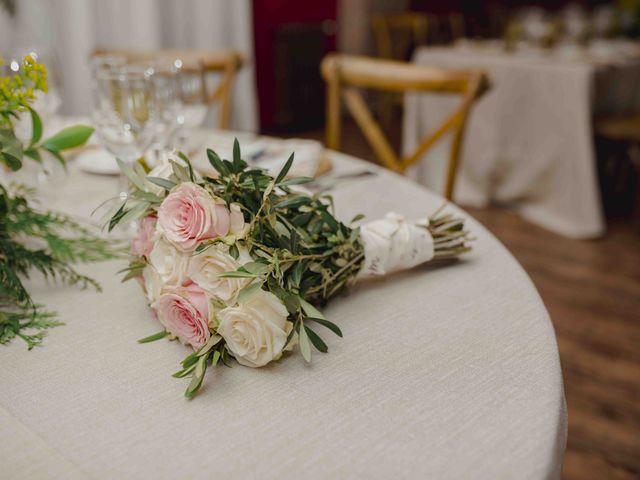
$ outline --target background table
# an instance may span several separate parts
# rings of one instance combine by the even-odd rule
[[[158,330],[136,282],[120,283],[120,261],[83,268],[103,284],[103,294],[32,283],[36,300],[58,311],[66,325],[52,330],[43,347],[30,351],[18,340],[0,350],[0,476],[7,478],[395,478],[558,478],[566,436],[566,413],[561,372],[554,333],[547,312],[529,278],[502,245],[480,225],[452,205],[449,209],[465,216],[475,238],[473,253],[449,267],[430,266],[357,286],[351,294],[332,303],[325,313],[343,329],[344,339],[325,334],[330,354],[315,353],[309,367],[298,353],[262,369],[218,368],[206,378],[201,394],[189,402],[182,395],[188,381],[170,377],[188,350],[178,343],[162,341],[140,346],[136,340]],[[337,153],[331,156],[339,172],[375,169],[377,175],[341,184],[334,192],[338,216],[347,220],[360,211],[373,220],[391,209],[416,218],[434,212],[443,199],[397,175]],[[72,167],[52,206],[83,216],[116,191],[115,179],[82,174]]]
[[[525,218],[563,235],[579,238],[597,237],[605,232],[605,223],[601,209],[592,126],[593,115],[640,111],[640,61],[617,57],[608,62],[556,55],[508,53],[492,44],[485,48],[459,47],[422,48],[416,51],[414,62],[454,68],[482,68],[487,71],[493,85],[492,90],[475,105],[467,126],[460,171],[454,197],[459,204],[482,207],[493,201],[517,205]],[[403,149],[414,152],[421,139],[434,130],[456,107],[460,100],[448,96],[411,94],[407,96],[403,132]],[[413,178],[437,191],[442,191],[440,182],[444,177],[444,162],[438,160],[437,154],[426,158],[409,173]]]

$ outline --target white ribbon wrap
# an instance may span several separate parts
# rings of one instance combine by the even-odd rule
[[[434,255],[434,244],[432,236],[426,228],[417,226],[406,221],[403,216],[393,213],[388,213],[385,218],[367,223],[361,227],[360,237],[364,245],[364,253],[365,257],[363,266],[358,274],[358,278],[384,275],[392,272],[409,269],[432,259]]]

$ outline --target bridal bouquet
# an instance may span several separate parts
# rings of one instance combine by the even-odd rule
[[[218,176],[200,177],[181,153],[147,173],[141,163],[131,166],[120,162],[121,169],[131,182],[132,190],[127,199],[114,205],[104,218],[110,230],[119,223],[138,221],[139,229],[131,247],[132,257],[124,280],[134,278],[142,284],[153,315],[163,327],[163,331],[139,341],[144,343],[167,336],[193,348],[174,377],[192,376],[185,394],[190,399],[200,387],[207,369],[220,363],[230,366],[232,359],[247,367],[261,367],[278,358],[297,344],[304,359],[310,362],[312,347],[324,353],[328,349],[317,328],[326,328],[341,337],[340,327],[324,317],[319,308],[357,279],[409,268],[434,259],[453,258],[469,250],[467,233],[461,220],[445,214],[416,225],[395,214],[359,227],[352,225],[362,217],[356,217],[347,225],[334,218],[331,197],[304,194],[293,186],[311,182],[312,178],[287,178],[293,154],[275,179],[263,170],[250,168],[241,158],[239,144],[235,141],[232,161],[220,159],[211,149],[206,153]]]

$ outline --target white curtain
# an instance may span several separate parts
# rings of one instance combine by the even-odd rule
[[[87,115],[91,106],[88,56],[97,47],[106,47],[140,49],[173,48],[234,48],[242,52],[248,61],[238,77],[235,86],[232,116],[232,128],[247,131],[256,131],[258,127],[253,50],[252,13],[251,0],[18,0],[16,16],[10,19],[5,11],[0,10],[0,53],[6,54],[21,48],[45,48],[55,54],[59,68],[62,99],[62,113],[74,115]]]

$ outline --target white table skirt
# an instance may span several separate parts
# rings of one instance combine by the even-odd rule
[[[361,285],[326,308],[326,315],[342,327],[344,339],[325,334],[330,354],[315,353],[309,367],[297,353],[264,369],[220,368],[206,378],[202,393],[189,402],[182,395],[188,381],[171,378],[188,349],[175,342],[160,341],[141,346],[135,341],[158,330],[136,282],[120,283],[121,262],[110,262],[83,268],[103,284],[103,294],[32,282],[35,299],[58,312],[67,325],[50,331],[44,346],[29,352],[19,339],[0,349],[0,476],[4,478],[262,478],[416,478],[535,479],[558,478],[566,439],[566,412],[561,371],[553,328],[542,301],[526,274],[504,247],[478,223],[452,205],[449,209],[465,216],[475,237],[474,251],[463,260],[447,267],[420,267],[413,271]],[[394,174],[378,169],[378,175],[343,184],[334,193],[339,218],[348,219],[360,211],[373,220],[391,209],[415,217],[429,214],[442,204],[442,198]],[[115,179],[81,174],[73,166],[52,207],[83,216],[116,191]],[[338,170],[376,167],[337,153],[332,155]]]
[[[489,73],[493,86],[492,90],[475,105],[467,126],[460,169],[454,197],[462,205],[481,207],[494,201],[516,205],[524,217],[559,234],[577,238],[597,237],[605,232],[605,224],[602,212],[591,123],[593,115],[640,110],[640,61],[625,61],[607,66],[588,62],[509,54],[502,52],[443,47],[418,49],[414,62],[453,68],[483,68]],[[404,152],[413,152],[422,139],[436,128],[456,107],[460,100],[452,96],[413,94],[406,97],[403,137]],[[441,149],[427,155],[410,172],[410,177],[439,192],[443,181],[446,155],[441,150],[448,147],[448,138],[441,143]]]

